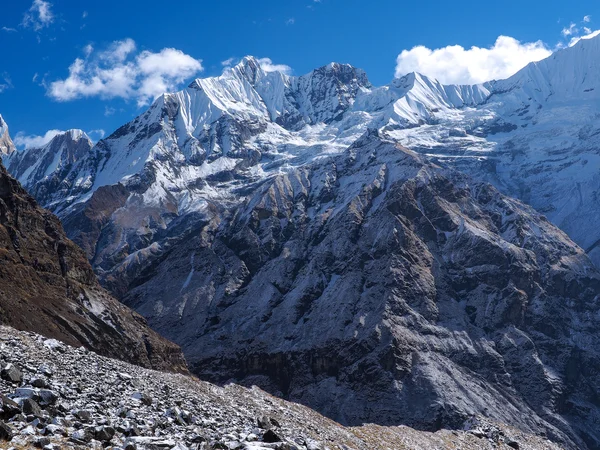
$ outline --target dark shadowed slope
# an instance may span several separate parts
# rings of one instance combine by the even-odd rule
[[[185,372],[185,362],[179,348],[150,329],[142,317],[121,304],[100,287],[83,251],[66,238],[59,220],[51,213],[40,208],[32,197],[28,195],[18,182],[8,175],[4,167],[0,162],[0,322],[22,330],[34,331],[49,337],[56,338],[72,345],[83,345],[101,354],[133,362],[144,366]]]

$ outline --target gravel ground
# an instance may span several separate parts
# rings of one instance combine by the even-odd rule
[[[437,448],[484,449],[488,448],[549,449],[560,448],[541,438],[528,435],[511,428],[476,419],[471,420],[462,431],[442,430],[436,433],[421,432],[405,427],[382,427],[374,425],[346,428],[303,406],[278,399],[256,388],[249,389],[234,385],[219,387],[188,376],[158,372],[103,357],[82,348],[71,347],[52,339],[0,326],[0,385],[2,396],[0,415],[0,448],[89,449],[237,449],[323,450],[328,449],[433,449]]]

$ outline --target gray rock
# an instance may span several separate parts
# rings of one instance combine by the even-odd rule
[[[0,421],[0,441],[10,441],[13,437],[13,433],[11,427],[2,421]]]
[[[44,388],[48,387],[48,383],[47,383],[46,379],[39,377],[37,378],[33,378],[30,382],[31,385],[36,388]]]
[[[71,439],[77,442],[82,443],[89,443],[94,437],[93,433],[89,430],[89,429],[85,428],[84,429],[80,429],[75,431],[71,434]]]
[[[7,364],[0,372],[0,377],[5,380],[9,381],[13,383],[21,383],[23,380],[23,375],[21,371],[17,367],[12,364]]]
[[[145,393],[136,392],[131,397],[139,401],[143,404],[148,406],[152,405],[152,397]]]
[[[22,405],[22,410],[24,414],[32,415],[36,417],[40,417],[44,414],[43,413],[41,408],[36,401],[35,401],[31,399],[27,398],[23,400]]]
[[[110,441],[114,436],[116,432],[117,431],[113,428],[109,426],[104,426],[100,427],[96,427],[95,432],[95,439],[99,441],[106,442]]]
[[[0,412],[1,417],[5,419],[9,419],[15,416],[20,413],[21,413],[21,409],[18,404],[11,399],[4,395],[0,396],[0,408],[1,414]]]

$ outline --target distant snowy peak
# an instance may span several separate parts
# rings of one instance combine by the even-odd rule
[[[11,175],[16,178],[29,190],[35,194],[37,183],[45,179],[59,176],[73,164],[87,155],[93,147],[93,143],[83,130],[73,129],[58,134],[48,143],[40,147],[14,152],[3,160]]]
[[[307,124],[328,123],[334,120],[352,105],[357,94],[362,91],[368,90],[371,86],[365,72],[346,64],[333,63],[315,70],[304,76],[292,77],[277,71],[264,71],[258,59],[248,55],[237,65],[224,71],[222,76],[195,80],[186,91],[173,95],[180,96],[192,96],[198,92],[203,93],[202,97],[211,112],[200,117],[214,118],[214,110],[233,116],[252,116],[272,121],[286,128],[298,129]]]
[[[517,90],[529,96],[539,103],[578,100],[587,100],[597,98],[600,93],[600,35],[589,39],[583,39],[571,47],[559,50],[549,57],[541,61],[531,63],[510,78],[494,83],[495,90],[500,93]]]
[[[16,149],[16,148],[11,138],[10,138],[8,126],[0,114],[0,155],[9,155],[13,153]]]

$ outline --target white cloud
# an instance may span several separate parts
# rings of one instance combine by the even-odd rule
[[[82,16],[83,20],[84,19],[88,17],[88,13],[87,11],[83,11]]]
[[[13,88],[12,79],[11,81],[10,75],[6,72],[2,73],[0,73],[0,94],[4,92],[5,90]]]
[[[432,50],[423,46],[417,46],[409,50],[402,51],[397,58],[395,76],[399,77],[411,72],[419,72],[428,76],[433,77],[446,84],[474,84],[492,80],[506,78],[512,75],[532,61],[538,61],[549,56],[552,52],[542,41],[523,43],[509,36],[499,36],[493,46],[489,48],[483,48],[474,46],[468,49],[458,45],[449,46]]]
[[[295,18],[289,18],[286,22],[285,21],[286,25],[294,25],[295,23]]]
[[[31,7],[29,9],[24,15],[22,25],[25,27],[29,27],[37,31],[47,27],[53,23],[55,17],[52,11],[52,5],[50,2],[42,0],[34,0]]]
[[[579,29],[575,23],[571,23],[568,27],[563,28],[561,32],[564,38],[565,37],[575,35],[579,33]]]
[[[0,29],[2,29],[2,31],[9,33],[17,32],[18,31],[14,28],[4,26]]]
[[[584,15],[583,21],[584,23],[588,23],[591,22],[591,15],[586,15],[585,17]]]
[[[83,50],[85,55],[88,57],[90,56],[94,49],[92,45],[91,44],[87,44],[84,48]]]
[[[233,57],[231,57],[221,62],[221,65],[226,68],[230,67],[236,62],[237,58]]]
[[[17,147],[26,149],[33,148],[38,148],[43,146],[49,142],[57,135],[63,133],[63,131],[53,129],[46,132],[43,136],[33,135],[27,135],[23,132],[18,132],[13,139],[13,141]]]
[[[69,68],[69,75],[66,79],[51,82],[46,93],[56,101],[68,101],[88,97],[135,99],[140,107],[162,93],[175,90],[177,86],[203,69],[201,62],[177,49],[166,48],[157,53],[145,51],[136,54],[136,44],[131,38],[111,44],[106,50],[97,52],[92,48],[85,48],[86,59],[77,58]]]
[[[262,69],[267,72],[281,72],[289,75],[292,71],[291,67],[286,65],[280,64],[274,64],[270,58],[259,58],[258,61]]]
[[[112,107],[106,106],[105,107],[104,116],[108,117],[113,115],[116,113],[116,109]]]

